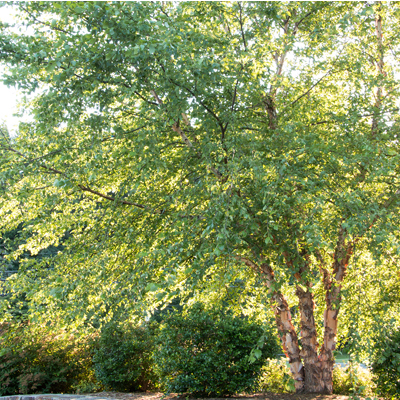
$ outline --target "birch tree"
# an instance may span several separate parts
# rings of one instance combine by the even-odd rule
[[[19,29],[4,26],[0,38],[0,56],[9,69],[2,80],[31,94],[25,108],[34,118],[21,125],[17,136],[12,138],[2,131],[1,148],[1,225],[8,230],[23,222],[28,238],[13,255],[29,250],[32,255],[70,235],[54,261],[58,278],[27,296],[44,305],[49,297],[80,307],[87,304],[85,317],[108,290],[119,305],[134,292],[137,304],[150,298],[163,303],[185,293],[246,279],[258,294],[268,298],[298,392],[332,393],[332,372],[341,302],[341,289],[352,263],[355,246],[397,259],[399,252],[399,145],[398,141],[399,49],[399,8],[397,3],[335,2],[159,2],[19,2]],[[296,297],[300,331],[295,327],[287,295]]]

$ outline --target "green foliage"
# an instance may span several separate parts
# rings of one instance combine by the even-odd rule
[[[91,318],[99,309],[116,306],[132,310],[136,300],[156,303],[202,285],[215,294],[222,284],[232,283],[239,274],[247,284],[254,277],[236,256],[272,264],[278,277],[274,288],[283,290],[300,268],[307,267],[300,284],[319,282],[320,261],[328,268],[337,243],[338,225],[343,228],[348,246],[355,238],[377,254],[387,246],[391,257],[398,253],[398,143],[393,140],[398,131],[396,63],[385,60],[385,74],[379,76],[364,48],[371,47],[376,55],[389,49],[378,49],[372,21],[377,10],[363,3],[263,2],[250,3],[116,3],[32,2],[18,7],[19,23],[27,27],[18,32],[6,27],[1,35],[0,57],[9,67],[2,80],[36,94],[26,108],[32,112],[32,121],[21,126],[16,138],[1,137],[1,200],[0,225],[9,230],[27,221],[32,221],[24,230],[27,241],[12,253],[16,259],[25,251],[33,253],[57,244],[67,231],[74,235],[55,261],[55,269],[66,281],[62,290],[37,278],[31,296],[37,307],[53,310],[70,303],[75,316]],[[398,19],[397,5],[384,7],[384,34],[394,52],[399,40],[393,29]],[[388,94],[374,107],[377,85]],[[373,114],[377,132],[370,133]],[[93,304],[90,316],[83,305]],[[80,280],[76,283],[73,271],[79,271]],[[284,254],[290,254],[289,264],[283,260]],[[110,293],[119,293],[117,301]]]
[[[397,329],[393,329],[391,333],[386,335],[383,335],[377,343],[375,349],[372,366],[372,371],[376,377],[375,381],[377,386],[377,392],[384,397],[400,399],[400,330],[397,326]]]
[[[37,326],[28,323],[15,326],[2,326],[0,333],[0,396],[33,393],[61,393],[70,392],[84,382],[94,382],[90,355],[87,340],[80,337],[75,333],[65,331],[53,326]]]
[[[333,373],[333,382],[334,394],[349,395],[363,396],[363,397],[367,396],[372,397],[374,393],[375,387],[371,371],[362,367],[351,361],[347,367],[335,366]]]
[[[29,315],[50,320],[57,314],[67,322],[98,326],[111,315],[136,313],[141,319],[177,297],[216,302],[219,295],[242,296],[239,309],[245,303],[264,308],[269,298],[286,297],[295,322],[299,320],[298,296],[302,287],[315,302],[316,331],[322,344],[325,310],[349,302],[340,315],[348,319],[347,327],[373,303],[382,304],[365,317],[365,336],[372,336],[373,314],[386,322],[399,308],[375,283],[389,276],[391,289],[399,286],[394,276],[400,258],[400,157],[398,100],[399,96],[400,18],[399,3],[327,2],[77,2],[14,2],[19,27],[3,26],[0,35],[0,59],[7,66],[1,80],[28,93],[25,109],[31,116],[13,138],[0,128],[0,232],[7,232],[23,225],[19,245],[8,250],[7,259],[18,263],[19,273],[1,285],[14,297],[0,300],[0,320],[12,320],[16,314],[9,311],[27,303]],[[33,258],[43,250],[57,248],[67,231],[70,235],[50,262],[55,269],[48,271],[49,260]],[[354,259],[357,250],[374,260],[366,269]],[[345,345],[356,331],[345,328],[340,338]],[[353,303],[359,293],[359,308]]]
[[[95,374],[99,382],[107,388],[116,391],[128,391],[145,390],[155,387],[155,378],[152,370],[151,359],[151,355],[154,345],[154,328],[149,326],[136,327],[129,324],[120,324],[112,322],[101,329],[100,335],[93,351],[93,359]]]
[[[295,390],[293,378],[291,377],[289,368],[286,359],[268,359],[266,363],[262,368],[262,373],[259,379],[258,383],[257,390],[264,392],[283,393],[291,393]]]
[[[56,254],[62,251],[63,247],[60,243],[56,246],[52,245],[46,248],[40,250],[37,254],[33,255],[29,252],[25,251],[16,259],[8,259],[8,255],[12,253],[21,246],[26,243],[27,238],[24,236],[29,231],[22,229],[30,223],[21,223],[18,227],[10,231],[6,231],[0,235],[0,280],[4,280],[8,278],[12,281],[16,276],[21,265],[23,269],[33,269],[41,268],[44,276],[46,276],[46,270],[51,270],[54,266],[52,261]],[[29,303],[26,291],[14,291],[13,285],[7,285],[7,282],[0,290],[3,303],[7,301],[7,314],[13,318],[21,320],[26,319],[29,312]],[[61,239],[61,242],[65,240],[67,235]]]
[[[161,327],[154,356],[155,367],[166,393],[176,392],[181,394],[186,393],[198,396],[221,396],[253,390],[256,381],[261,372],[261,368],[267,357],[273,357],[278,351],[277,340],[271,335],[265,335],[262,326],[243,317],[235,317],[228,312],[213,310],[205,310],[203,305],[196,304],[184,314],[172,314],[165,319]],[[257,345],[261,336],[263,345],[256,349],[256,359],[251,363],[249,359],[251,352]]]
[[[341,351],[355,355],[358,360],[363,360],[367,362],[375,351],[374,347],[376,341],[384,343],[385,339],[376,336],[377,331],[384,334],[388,331],[388,327],[394,324],[400,325],[400,275],[398,269],[398,261],[389,256],[391,249],[387,248],[381,258],[375,261],[372,254],[362,249],[356,252],[355,259],[349,269],[342,291],[345,301],[342,302],[340,314],[341,319],[338,340],[338,344]]]

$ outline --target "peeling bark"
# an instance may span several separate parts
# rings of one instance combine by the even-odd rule
[[[276,283],[273,270],[269,265],[265,263],[260,266],[245,257],[236,256],[236,259],[243,262],[257,273],[260,273],[264,278],[265,286],[266,286],[271,297],[271,302],[275,317],[275,319],[285,355],[288,357],[291,372],[294,379],[296,392],[302,392],[304,389],[304,370],[301,358],[298,337],[293,325],[289,306],[282,293],[275,288]]]
[[[304,363],[304,392],[315,393],[324,392],[325,385],[322,379],[322,373],[320,363],[318,356],[318,344],[316,328],[314,316],[314,302],[312,293],[307,289],[305,290],[298,286],[296,290],[296,294],[299,299],[299,306],[301,318],[301,340],[302,348],[300,354]]]
[[[338,323],[338,316],[340,308],[341,296],[341,285],[346,273],[347,267],[353,252],[353,242],[346,243],[346,230],[340,225],[338,239],[334,255],[333,270],[332,276],[327,269],[322,268],[324,288],[326,293],[325,299],[326,307],[324,314],[324,339],[320,354],[320,360],[322,372],[322,380],[325,385],[325,391],[331,394],[333,390],[332,381],[334,362],[334,352],[336,345],[336,339]]]
[[[320,360],[318,356],[318,341],[314,313],[315,306],[313,293],[311,291],[312,284],[307,280],[305,280],[305,274],[310,268],[310,255],[304,246],[301,251],[297,251],[303,262],[300,266],[299,271],[294,274],[299,283],[296,288],[296,294],[299,300],[299,304],[301,331],[301,344],[302,348],[300,353],[304,364],[304,386],[303,391],[307,393],[326,393],[327,389],[323,377],[323,373]],[[284,254],[288,266],[292,265],[287,255]]]
[[[277,127],[277,113],[273,99],[271,96],[268,95],[263,98],[263,102],[268,115],[269,121],[269,128],[274,131]]]
[[[314,315],[314,298],[310,289],[312,285],[308,282],[304,282],[306,286],[298,285],[296,289],[296,294],[299,299],[299,306],[301,321],[301,349],[300,351],[299,339],[293,324],[289,306],[284,296],[276,287],[276,282],[273,271],[270,265],[266,263],[259,265],[244,257],[236,256],[236,259],[243,262],[264,277],[264,281],[270,295],[276,323],[284,351],[289,360],[290,369],[295,382],[296,392],[311,393],[326,393],[331,394],[333,390],[333,375],[334,359],[333,352],[336,346],[337,324],[337,319],[339,312],[341,283],[344,278],[347,266],[352,254],[353,248],[353,242],[346,243],[347,233],[344,228],[340,226],[331,273],[323,266],[323,258],[318,251],[316,255],[319,262],[326,294],[326,309],[324,315],[324,339],[319,355],[318,350],[319,346]],[[300,254],[304,260],[305,264],[295,276],[301,282],[303,273],[307,267],[309,260],[306,254]],[[293,267],[292,261],[287,258],[288,254],[284,254],[288,268]]]
[[[275,318],[284,351],[289,359],[290,370],[295,381],[295,386],[296,392],[300,392],[304,390],[304,370],[300,352],[297,334],[293,325],[289,305],[281,292],[274,290],[272,284],[275,283],[274,273],[271,267],[267,264],[261,264],[261,270],[265,278],[266,284],[272,296],[272,301]]]

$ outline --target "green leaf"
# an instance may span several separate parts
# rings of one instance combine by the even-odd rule
[[[253,353],[256,359],[257,357],[257,359],[260,358],[262,355],[262,351],[259,349],[255,349]]]
[[[153,292],[158,290],[159,288],[160,287],[156,284],[154,283],[150,283],[147,285],[145,290],[148,292]]]

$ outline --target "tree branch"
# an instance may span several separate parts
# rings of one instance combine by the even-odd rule
[[[131,202],[130,201],[117,199],[111,196],[103,194],[86,186],[80,184],[76,184],[78,188],[83,191],[89,192],[98,196],[105,199],[116,202],[118,201],[126,205],[132,205],[142,209],[149,209],[148,207],[142,204]],[[39,167],[45,169],[54,173],[60,175],[67,177],[65,173],[59,170],[52,167],[47,166],[43,164],[39,164]],[[0,146],[12,152],[13,152],[30,161],[27,156],[15,149],[14,150],[12,147]],[[45,156],[34,159],[37,160]],[[159,213],[161,212],[156,212]]]
[[[96,195],[102,198],[115,202],[119,202],[122,204],[128,205],[132,205],[142,209],[148,209],[148,207],[147,207],[142,204],[132,202],[124,200],[114,198],[114,197],[107,195],[105,195],[97,191],[83,185],[78,184],[77,186],[83,191],[85,191]]]
[[[302,98],[312,91],[312,89],[316,87],[320,82],[332,72],[332,69],[331,69],[313,85],[304,93],[294,100],[291,104],[291,106],[292,106]]]
[[[242,12],[242,8],[240,2],[238,2],[238,4],[240,12],[239,16],[239,20],[241,31],[242,38],[244,46],[245,51],[247,51],[247,44],[245,38],[244,32],[243,29]]]

